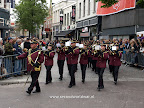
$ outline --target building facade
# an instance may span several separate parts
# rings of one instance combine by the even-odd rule
[[[44,21],[44,26],[43,31],[45,31],[45,36],[42,36],[43,39],[44,37],[48,39],[48,40],[52,40],[52,17],[53,19],[52,14],[52,0],[50,0],[50,3],[48,13],[49,13],[47,17],[46,18],[45,23]]]
[[[97,5],[96,0],[77,0],[76,11],[77,15],[76,16],[76,25],[77,31],[76,29],[77,33],[76,31],[77,35],[77,39],[88,40],[92,39],[96,40],[98,38],[100,30],[101,30],[101,17],[96,16],[96,11]]]
[[[74,0],[62,0],[56,4],[53,5],[53,35],[55,38],[56,39],[60,39],[66,37],[64,38],[68,37],[66,38],[72,38],[76,37],[75,33],[76,25],[76,19],[74,18],[76,11],[76,1]]]
[[[144,9],[140,8],[134,8],[136,9],[127,10],[120,12],[116,14],[105,16],[102,17],[102,34],[101,38],[108,38],[112,39],[115,38],[119,39],[120,38],[125,39],[123,38],[129,39],[136,38],[137,32],[139,32],[144,31],[144,20],[143,22],[144,16]]]
[[[0,0],[0,37],[3,38],[4,38],[4,37],[9,35],[9,31],[10,27],[9,29],[10,23],[10,12],[11,2],[10,4],[9,0]]]

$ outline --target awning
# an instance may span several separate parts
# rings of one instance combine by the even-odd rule
[[[59,33],[53,36],[56,37],[64,37],[74,31],[76,30],[69,30],[67,31],[62,31]]]
[[[8,30],[12,28],[5,26],[0,26],[0,29]]]

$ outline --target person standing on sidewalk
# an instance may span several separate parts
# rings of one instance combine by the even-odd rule
[[[60,75],[59,79],[62,80],[63,78],[63,71],[65,59],[65,55],[64,42],[62,40],[60,43],[61,47],[58,47],[56,52],[58,53],[58,57],[57,62],[59,70],[59,75]]]
[[[7,37],[9,38],[7,39],[5,44],[4,47],[5,52],[4,55],[8,57],[5,58],[5,63],[4,64],[8,74],[7,77],[9,77],[9,76],[12,72],[13,67],[12,60],[13,62],[12,55],[13,55],[15,50],[17,49],[13,48],[13,41],[14,41],[11,37]],[[11,55],[11,56],[10,57],[10,55]]]
[[[35,86],[36,88],[36,90],[32,93],[36,93],[41,92],[40,85],[39,87],[39,82],[38,80],[41,69],[41,62],[42,64],[44,60],[44,56],[42,51],[38,49],[37,45],[38,43],[37,41],[33,41],[31,44],[31,49],[28,50],[28,52],[24,53],[23,54],[16,57],[18,59],[28,58],[27,59],[27,71],[31,72],[31,75],[32,81],[30,85],[30,86],[26,92],[29,94],[31,94],[32,91]]]
[[[52,82],[51,67],[52,69],[53,64],[53,60],[55,53],[52,49],[52,45],[50,42],[48,45],[48,52],[47,50],[44,54],[45,56],[45,60],[46,74],[46,83],[44,84],[48,84]]]
[[[22,60],[16,60],[18,59],[14,60],[14,73],[15,71],[14,76],[21,75],[22,64]],[[14,51],[15,56],[16,54],[17,56],[22,54],[23,52],[21,47],[20,46],[22,42],[21,39],[17,39],[15,45],[14,43],[13,48],[17,49]]]

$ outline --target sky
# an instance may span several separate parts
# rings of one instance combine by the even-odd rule
[[[14,22],[16,18],[12,15],[11,16],[11,21]],[[61,0],[52,0],[52,3],[56,3],[60,1]],[[18,2],[21,0],[15,0],[15,3],[18,4]],[[10,13],[13,14],[13,9],[12,10],[11,8]],[[47,0],[48,5],[50,2],[50,0]]]

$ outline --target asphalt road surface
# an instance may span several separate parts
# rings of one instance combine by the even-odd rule
[[[27,76],[17,77],[11,78],[4,80],[0,81],[0,84],[5,84],[7,85],[0,85],[0,108],[144,108],[144,73],[141,69],[122,65],[120,68],[119,75],[119,80],[117,85],[114,85],[112,76],[109,72],[108,68],[105,69],[104,78],[104,82],[105,88],[99,92],[98,90],[97,92],[98,79],[98,75],[91,71],[91,68],[87,68],[86,79],[86,81],[84,85],[81,81],[81,72],[79,64],[78,66],[78,70],[75,75],[76,77],[76,86],[72,87],[73,88],[68,88],[68,85],[70,80],[68,72],[67,66],[65,63],[64,70],[64,77],[63,81],[59,81],[59,77],[57,63],[57,56],[55,56],[54,61],[54,65],[52,69],[52,73],[53,81],[51,84],[45,85],[45,77],[46,73],[45,68],[46,67],[42,66],[42,70],[39,78],[41,89],[41,93],[33,94],[33,92],[30,96],[25,93],[26,90],[29,85],[29,82],[24,88],[24,83],[26,80]],[[8,82],[9,84],[8,86],[7,84]],[[11,83],[15,83],[15,84],[11,84]]]

